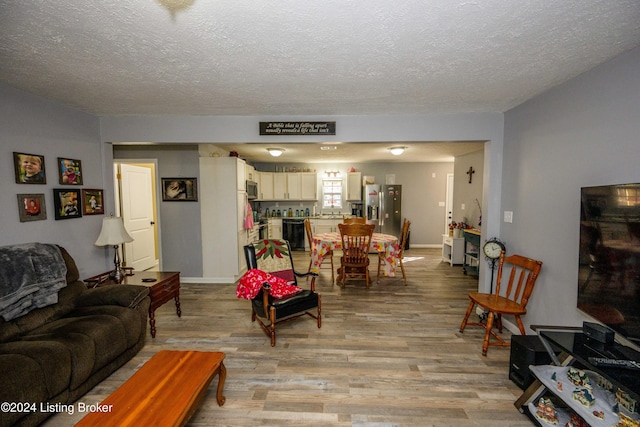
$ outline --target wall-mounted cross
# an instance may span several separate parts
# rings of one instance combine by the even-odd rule
[[[472,166],[470,166],[469,170],[465,173],[469,175],[469,183],[472,183],[472,176],[475,172]]]

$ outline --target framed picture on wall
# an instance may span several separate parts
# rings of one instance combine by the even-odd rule
[[[82,197],[83,215],[95,215],[104,214],[103,197],[103,189],[82,189]]]
[[[82,216],[81,203],[81,197],[80,190],[54,189],[53,192],[54,196],[55,216],[55,220],[78,218]]]
[[[46,184],[45,162],[44,157],[41,155],[13,152],[14,160],[15,177],[16,183],[23,184]]]
[[[162,178],[162,201],[197,201],[197,178]]]
[[[59,179],[59,183],[63,185],[82,185],[82,178],[81,161],[76,159],[62,158],[58,157]]]
[[[44,194],[18,194],[17,196],[20,222],[24,222],[42,220],[46,220],[46,212]]]

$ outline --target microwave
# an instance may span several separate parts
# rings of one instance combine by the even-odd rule
[[[247,180],[246,183],[246,189],[247,195],[250,200],[253,200],[258,198],[258,185],[256,182]]]

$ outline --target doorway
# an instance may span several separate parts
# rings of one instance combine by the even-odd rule
[[[449,225],[452,221],[453,198],[454,184],[454,174],[450,172],[447,176],[446,182],[445,215],[445,227],[444,234],[448,234],[449,230]]]
[[[144,161],[140,160],[118,160],[114,165],[114,190],[116,202],[116,208],[123,220],[125,227],[130,235],[134,238],[133,242],[124,244],[123,260],[125,266],[132,267],[137,271],[160,269],[161,264],[158,237],[159,222],[157,216],[157,194],[155,174],[157,167],[155,160]]]

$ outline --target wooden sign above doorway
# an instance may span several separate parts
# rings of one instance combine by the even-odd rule
[[[260,122],[260,135],[332,135],[336,135],[336,122]]]

